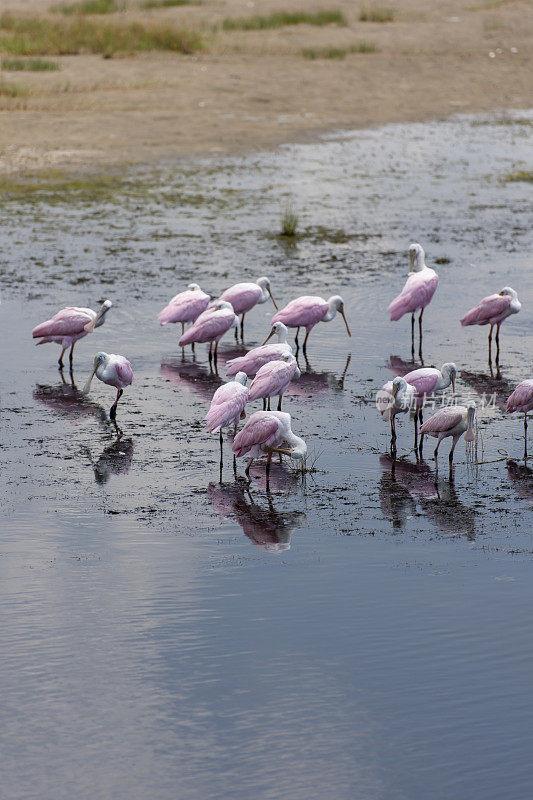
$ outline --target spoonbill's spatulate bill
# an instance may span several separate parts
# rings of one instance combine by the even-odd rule
[[[420,431],[421,435],[428,435],[438,439],[438,442],[434,452],[436,462],[438,458],[438,450],[441,442],[444,438],[452,437],[453,441],[449,456],[450,468],[452,463],[454,450],[458,440],[464,434],[465,441],[470,442],[474,441],[475,436],[473,428],[475,416],[475,404],[471,403],[468,407],[458,405],[454,406],[448,406],[440,410],[432,416],[421,426]]]
[[[425,253],[420,244],[414,243],[409,246],[410,272],[404,287],[399,295],[387,306],[391,321],[397,321],[406,313],[411,313],[412,353],[414,358],[414,328],[416,311],[420,309],[419,322],[419,356],[422,360],[422,318],[425,307],[429,304],[437,288],[439,280],[438,274],[425,264]]]
[[[130,362],[123,355],[109,354],[104,352],[100,352],[95,355],[93,366],[93,370],[84,387],[83,392],[88,395],[95,374],[100,381],[117,389],[117,396],[113,405],[110,410],[110,418],[115,420],[118,402],[123,393],[123,390],[133,382],[133,373]]]
[[[66,349],[70,347],[69,360],[70,365],[72,369],[74,344],[80,339],[92,332],[104,323],[106,313],[112,306],[111,300],[105,300],[97,313],[90,308],[78,307],[68,307],[61,310],[50,319],[35,327],[32,332],[33,338],[38,339],[37,345],[53,342],[61,345],[62,349],[58,364],[61,369],[63,365],[63,356]]]
[[[235,438],[232,449],[237,457],[249,456],[250,460],[245,471],[248,477],[250,468],[253,460],[265,454],[267,455],[267,474],[268,474],[273,453],[285,454],[296,460],[304,460],[307,454],[307,447],[305,441],[292,432],[290,414],[279,411],[258,411],[251,415],[242,429]]]
[[[292,354],[292,347],[287,342],[288,329],[282,322],[275,322],[272,327],[272,330],[262,346],[250,350],[246,355],[235,358],[228,361],[226,367],[226,373],[228,377],[232,377],[239,371],[243,371],[250,377],[254,377],[259,369],[265,364],[271,361],[279,359],[285,353]],[[277,343],[266,344],[270,338],[275,335],[279,338]]]
[[[251,384],[249,394],[249,400],[253,401],[262,397],[265,402],[268,398],[268,410],[270,410],[270,398],[273,396],[278,396],[278,411],[281,411],[282,397],[293,378],[298,378],[301,374],[296,359],[292,353],[282,353],[280,359],[266,363],[259,369]]]
[[[182,336],[179,341],[179,346],[195,343],[204,343],[209,342],[209,361],[214,360],[216,366],[218,344],[223,335],[229,330],[237,325],[238,320],[230,303],[222,300],[217,300],[206,309],[196,320],[193,324]]]
[[[205,418],[207,430],[212,433],[219,432],[220,446],[220,466],[222,470],[223,444],[222,429],[234,425],[234,434],[236,434],[238,421],[246,416],[244,408],[248,399],[249,390],[246,386],[247,376],[244,372],[238,372],[234,380],[222,385],[217,389],[212,398],[210,408]]]
[[[528,379],[519,383],[508,399],[506,406],[506,411],[510,413],[517,412],[524,414],[524,458],[527,458],[527,413],[533,409],[533,379]]]
[[[193,323],[207,307],[210,301],[210,296],[201,290],[199,285],[195,283],[190,283],[186,290],[174,296],[163,310],[158,315],[158,320],[161,326],[171,323],[181,323],[183,335],[185,323]]]
[[[335,317],[337,312],[341,314],[344,320],[349,337],[351,333],[345,315],[343,298],[339,296],[333,296],[327,301],[317,296],[302,296],[293,300],[275,314],[272,319],[273,323],[280,321],[288,327],[297,328],[295,341],[298,348],[298,335],[300,327],[306,327],[306,334],[302,348],[305,354],[308,337],[311,331],[318,322],[329,322]]]
[[[231,303],[236,315],[241,315],[241,322],[240,329],[242,338],[244,327],[244,318],[246,313],[252,309],[255,305],[264,303],[270,298],[276,309],[278,308],[271,291],[270,282],[269,278],[265,277],[260,277],[256,283],[248,282],[239,283],[230,287],[223,292],[219,299]]]
[[[462,326],[481,325],[490,325],[488,340],[489,354],[489,365],[492,361],[492,337],[494,325],[496,328],[496,334],[495,338],[497,350],[496,361],[498,365],[500,352],[499,339],[500,325],[508,317],[519,312],[522,307],[516,291],[510,287],[504,287],[499,294],[495,294],[485,297],[460,320]]]

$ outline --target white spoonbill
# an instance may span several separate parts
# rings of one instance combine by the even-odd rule
[[[448,406],[440,410],[429,418],[420,428],[421,435],[429,435],[439,440],[434,452],[436,462],[438,458],[438,450],[441,442],[444,438],[452,437],[453,441],[449,457],[450,468],[453,460],[454,450],[457,442],[463,433],[466,442],[473,442],[475,437],[473,428],[476,408],[474,403],[470,403],[467,407],[458,405],[454,406]]]
[[[115,420],[118,402],[123,393],[124,388],[130,385],[133,381],[133,373],[130,362],[123,355],[109,354],[104,352],[100,352],[95,355],[93,366],[93,370],[85,385],[83,391],[85,395],[89,393],[92,381],[95,374],[100,381],[117,389],[117,397],[109,412],[111,419]]]
[[[80,339],[93,332],[95,328],[104,324],[106,312],[113,306],[111,300],[105,300],[97,313],[90,308],[80,307],[68,307],[61,310],[50,319],[40,324],[33,329],[32,336],[40,340],[36,345],[53,342],[61,345],[62,349],[58,362],[60,369],[63,368],[63,356],[66,349],[70,346],[69,363],[72,370],[74,344]]]
[[[429,304],[438,286],[439,278],[435,270],[425,265],[425,254],[421,244],[414,243],[409,246],[410,272],[404,287],[399,295],[389,305],[387,311],[389,312],[391,321],[397,321],[406,313],[411,313],[412,352],[414,353],[414,336],[415,312],[420,309],[419,322],[419,355],[422,359],[422,318],[425,307]]]
[[[270,469],[270,464],[273,453],[285,454],[296,460],[304,460],[307,454],[307,446],[304,440],[294,434],[291,428],[291,414],[279,411],[257,411],[250,416],[242,429],[235,438],[232,448],[237,457],[248,455],[250,460],[245,471],[249,479],[249,471],[254,459],[267,454],[267,476]]]

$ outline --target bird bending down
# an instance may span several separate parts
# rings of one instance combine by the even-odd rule
[[[420,431],[422,435],[429,435],[439,440],[434,452],[434,456],[438,467],[438,450],[441,442],[444,438],[452,437],[453,441],[449,457],[450,469],[452,464],[454,450],[457,442],[464,432],[465,441],[470,442],[474,441],[474,432],[473,428],[475,416],[475,403],[470,403],[468,407],[460,406],[448,406],[440,410],[432,416],[421,426]]]
[[[257,411],[250,416],[242,429],[235,438],[231,448],[237,457],[248,455],[250,460],[245,471],[248,478],[253,460],[265,454],[267,455],[267,476],[268,476],[273,453],[285,454],[296,460],[304,460],[307,454],[307,446],[304,440],[294,434],[291,428],[291,414],[279,411]]]
[[[265,364],[271,361],[279,359],[285,353],[292,354],[292,347],[287,342],[288,329],[282,322],[275,322],[269,335],[262,346],[252,349],[245,355],[229,360],[226,365],[226,375],[231,378],[239,371],[245,372],[248,377],[254,377],[259,369]],[[278,338],[278,343],[267,344],[270,338],[276,334]]]
[[[105,300],[97,313],[90,308],[78,307],[68,307],[61,310],[50,319],[40,324],[33,329],[32,334],[33,339],[41,339],[35,344],[39,345],[52,342],[62,345],[62,349],[58,364],[62,370],[64,352],[70,346],[69,361],[70,366],[72,370],[74,344],[80,339],[93,332],[95,328],[104,324],[106,312],[113,306],[111,300]]]
[[[248,282],[239,283],[230,287],[223,292],[219,299],[231,303],[236,315],[241,315],[241,322],[240,326],[241,336],[243,338],[244,322],[245,314],[249,311],[257,304],[261,304],[265,302],[270,298],[275,308],[278,308],[271,291],[269,278],[265,277],[260,277],[256,283]],[[237,327],[234,332],[237,338]]]
[[[412,353],[414,359],[414,336],[415,312],[420,309],[419,322],[419,356],[422,360],[422,318],[425,307],[429,304],[437,288],[439,280],[438,274],[425,264],[425,253],[420,244],[414,243],[409,246],[410,272],[404,287],[401,292],[390,304],[387,309],[391,321],[398,321],[405,313],[411,313]]]
[[[490,325],[488,340],[489,356],[489,366],[492,361],[492,337],[494,325],[496,327],[496,334],[495,339],[497,348],[496,359],[496,364],[499,365],[499,335],[501,323],[508,317],[520,311],[521,305],[516,291],[510,287],[504,287],[499,294],[490,295],[484,298],[460,320],[462,326],[481,325]]]
[[[207,307],[210,301],[210,296],[201,290],[199,285],[194,282],[188,285],[186,290],[176,295],[170,300],[168,304],[158,315],[158,320],[161,326],[171,323],[181,323],[183,335],[186,323],[190,322],[193,323],[198,317]]]
[[[300,377],[301,373],[296,360],[292,353],[283,353],[278,360],[268,362],[261,367],[258,371],[250,386],[249,395],[249,400],[253,401],[262,397],[265,405],[268,398],[268,410],[270,410],[270,397],[277,395],[279,397],[277,410],[281,412],[282,397],[289,385],[292,379]]]
[[[209,342],[209,363],[213,360],[216,368],[218,343],[226,332],[237,325],[238,320],[230,303],[222,300],[217,300],[208,307],[196,320],[193,324],[181,337],[179,341],[179,346],[183,346],[194,342],[203,343]]]
[[[533,379],[528,379],[519,383],[507,400],[506,409],[507,413],[519,412],[524,414],[524,460],[527,459],[527,413],[533,409]]]
[[[89,393],[92,381],[95,374],[100,381],[117,389],[117,397],[109,412],[110,418],[115,421],[118,402],[123,393],[124,388],[130,385],[133,381],[133,373],[130,362],[123,355],[109,354],[104,352],[100,352],[95,355],[93,366],[93,370],[84,387],[83,391],[84,395]]]
[[[295,342],[298,349],[298,336],[300,327],[306,327],[306,334],[303,345],[303,351],[305,354],[308,337],[311,331],[318,322],[329,322],[335,317],[337,312],[341,314],[345,323],[348,336],[352,336],[345,315],[343,299],[339,296],[333,296],[327,301],[317,296],[301,296],[291,301],[273,316],[272,323],[280,321],[288,327],[297,328]]]
[[[415,408],[416,402],[416,389],[411,385],[402,377],[395,377],[393,381],[388,381],[382,388],[378,394],[378,407],[384,420],[390,420],[391,430],[391,438],[392,450],[396,449],[396,438],[395,418],[397,414],[406,412]]]
[[[452,362],[447,362],[442,366],[441,370],[434,368],[420,368],[404,375],[404,380],[415,388],[415,414],[414,418],[415,432],[415,451],[418,446],[418,421],[423,422],[422,411],[427,397],[435,393],[443,390],[451,385],[453,393],[455,390],[455,383],[457,372],[457,366]],[[419,447],[422,447],[422,439]]]
[[[210,408],[205,418],[207,430],[212,433],[219,432],[220,446],[220,467],[222,471],[223,442],[222,429],[234,425],[234,435],[236,434],[238,421],[246,416],[245,407],[248,398],[249,390],[246,386],[247,376],[244,372],[238,372],[234,380],[222,385],[217,389],[212,398]]]

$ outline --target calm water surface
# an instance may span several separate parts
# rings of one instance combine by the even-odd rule
[[[522,423],[501,411],[501,404],[518,381],[530,376],[533,324],[531,186],[501,181],[506,174],[531,164],[531,116],[520,114],[521,125],[486,119],[388,127],[248,157],[201,161],[128,176],[122,194],[92,203],[58,197],[4,204],[0,227],[2,286],[1,463],[2,534],[0,539],[3,697],[0,733],[2,797],[8,800],[145,800],[323,800],[523,799],[531,795],[531,640],[533,471],[522,464]],[[276,299],[283,304],[300,293],[343,294],[353,336],[348,340],[340,318],[313,330],[303,374],[285,401],[297,433],[305,436],[317,468],[303,480],[286,465],[274,465],[268,491],[260,463],[248,490],[234,475],[228,450],[220,484],[217,439],[204,434],[203,415],[236,345],[223,339],[218,377],[210,372],[203,346],[181,358],[175,327],[158,328],[156,312],[192,278],[215,296],[234,281],[269,274]],[[459,398],[494,396],[495,404],[479,413],[477,465],[458,444],[454,476],[448,478],[446,442],[437,480],[428,442],[423,463],[415,463],[410,420],[398,420],[400,462],[392,470],[387,426],[376,413],[372,395],[388,378],[411,367],[409,320],[390,325],[384,309],[404,283],[411,240],[421,241],[442,282],[425,319],[424,363],[457,362]],[[57,371],[57,346],[33,347],[30,328],[67,304],[95,306],[105,296],[114,301],[104,326],[77,345],[74,379]],[[518,289],[524,310],[502,327],[501,376],[488,374],[485,329],[462,330],[457,319],[482,296],[506,285]],[[79,392],[98,349],[123,353],[132,361],[136,381],[119,406],[119,436],[107,418],[113,391],[98,383],[87,400]],[[293,245],[277,237],[280,210],[290,197],[300,212],[300,235]],[[263,341],[273,311],[266,303],[247,316],[246,347]]]

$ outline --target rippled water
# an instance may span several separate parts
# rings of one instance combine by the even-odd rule
[[[531,125],[465,119],[442,123],[387,127],[253,156],[192,162],[128,176],[124,194],[101,202],[5,203],[0,224],[2,256],[1,493],[2,643],[3,712],[0,733],[3,798],[205,800],[209,798],[417,800],[459,798],[522,800],[529,795],[532,773],[527,745],[531,719],[531,549],[533,471],[522,464],[523,424],[500,409],[516,382],[530,376],[533,284],[531,269],[531,185],[501,181],[506,174],[531,164]],[[218,376],[211,374],[203,347],[181,358],[175,328],[158,328],[156,312],[193,277],[214,296],[235,280],[270,275],[275,296],[281,303],[300,293],[343,294],[353,335],[349,340],[340,319],[314,329],[302,375],[284,404],[317,463],[304,481],[286,466],[274,465],[268,491],[262,464],[254,466],[250,488],[234,478],[229,451],[219,484],[217,437],[206,436],[201,419],[235,346],[230,337],[222,342]],[[387,425],[379,419],[372,397],[378,387],[411,364],[409,321],[389,324],[384,309],[404,283],[409,241],[421,241],[442,282],[425,318],[424,363],[457,362],[459,397],[495,395],[496,404],[478,415],[478,462],[467,461],[463,442],[457,446],[455,472],[449,480],[445,444],[437,481],[429,442],[419,466],[411,453],[412,425],[406,418],[398,421],[400,460],[392,470]],[[94,305],[104,296],[115,303],[104,326],[77,345],[74,384],[56,369],[57,346],[33,347],[30,328],[66,304]],[[485,329],[462,330],[457,319],[481,297],[508,284],[519,290],[523,311],[502,327],[501,377],[488,375]],[[86,400],[79,393],[97,349],[126,354],[133,364],[136,380],[119,405],[119,437],[106,416],[113,392],[99,383]],[[300,213],[300,235],[293,245],[278,237],[280,210],[291,197]],[[266,304],[246,316],[246,345],[263,340],[273,309]]]

